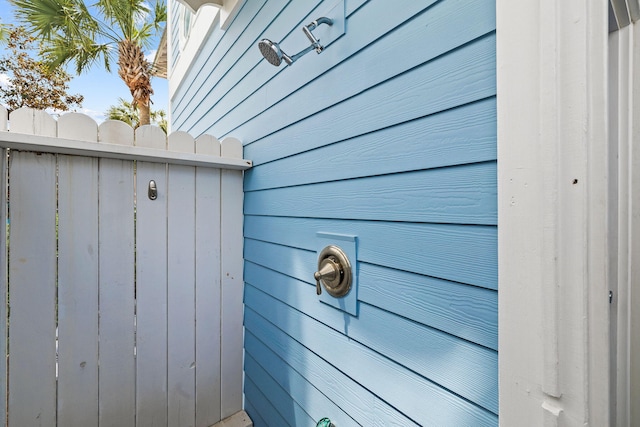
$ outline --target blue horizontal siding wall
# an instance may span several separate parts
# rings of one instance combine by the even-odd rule
[[[320,55],[309,53],[290,67],[274,67],[263,60],[255,44],[263,37],[282,42],[283,50],[304,36],[299,28],[336,4],[336,0],[247,0],[227,31],[214,31],[172,99],[173,128],[196,134],[237,137],[244,142],[244,155],[256,165],[245,174],[245,408],[257,426],[310,426],[326,415],[338,426],[373,425],[494,426],[498,424],[497,232],[495,0],[345,1],[346,32]],[[358,316],[352,316],[318,301],[315,290],[317,231],[357,235]]]

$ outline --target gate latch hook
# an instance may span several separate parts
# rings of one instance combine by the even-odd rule
[[[150,180],[149,182],[148,189],[148,196],[150,200],[156,200],[158,194],[156,182],[154,180]]]

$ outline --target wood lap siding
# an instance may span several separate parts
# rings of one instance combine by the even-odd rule
[[[245,173],[244,273],[245,285],[245,407],[256,426],[311,425],[326,415],[337,425],[383,425],[494,426],[498,424],[496,67],[495,0],[448,0],[415,2],[345,1],[347,32],[320,55],[311,52],[290,67],[274,67],[263,60],[255,44],[264,37],[280,42],[288,54],[294,40],[304,37],[299,27],[336,3],[331,1],[270,0],[246,2],[227,32],[215,31],[172,99],[173,128],[196,134],[234,135],[244,142],[244,158],[253,160],[254,167]],[[359,316],[353,317],[319,302],[315,293],[317,231],[357,235]]]

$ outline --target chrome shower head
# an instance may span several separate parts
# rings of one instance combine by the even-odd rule
[[[259,49],[264,58],[271,64],[275,66],[280,66],[283,60],[290,66],[293,62],[289,56],[287,55],[280,49],[279,44],[267,39],[262,39],[258,44]]]
[[[311,43],[311,45],[291,57],[282,51],[278,43],[273,42],[268,39],[263,39],[259,41],[258,46],[261,53],[266,60],[271,64],[275,66],[280,66],[283,60],[289,65],[291,65],[299,58],[314,49],[319,54],[324,50],[324,46],[320,44],[319,40],[311,32],[320,25],[325,24],[330,26],[334,23],[330,18],[322,17],[301,28]]]

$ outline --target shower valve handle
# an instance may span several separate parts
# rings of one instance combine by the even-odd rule
[[[339,298],[344,296],[349,292],[352,282],[352,269],[351,264],[345,252],[337,246],[329,245],[320,252],[318,259],[318,270],[313,274],[316,281],[316,292],[318,296],[322,293],[322,284],[331,296]]]

